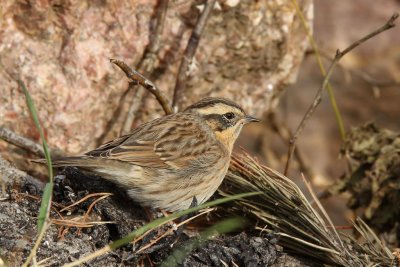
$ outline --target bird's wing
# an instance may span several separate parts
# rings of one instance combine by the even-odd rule
[[[132,133],[121,137],[109,142],[94,150],[85,154],[89,156],[118,160],[128,162],[135,165],[151,167],[180,168],[190,163],[200,155],[205,153],[208,150],[213,150],[217,149],[217,145],[213,141],[213,139],[209,140],[210,135],[201,124],[186,114],[176,114],[171,116],[167,116],[162,118],[145,124],[141,126]]]

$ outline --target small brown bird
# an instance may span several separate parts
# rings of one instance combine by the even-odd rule
[[[133,130],[133,132],[106,143],[98,148],[80,156],[55,159],[53,163],[55,167],[68,166],[75,166],[98,174],[104,178],[119,185],[127,191],[130,197],[143,205],[167,210],[173,212],[189,208],[194,198],[200,204],[208,200],[218,188],[226,174],[229,166],[233,146],[243,126],[248,123],[259,121],[255,118],[247,115],[240,106],[229,100],[221,98],[206,98],[186,108],[181,112],[163,117],[146,123]]]

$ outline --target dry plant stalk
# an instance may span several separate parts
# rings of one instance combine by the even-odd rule
[[[295,148],[295,144],[298,138],[305,127],[307,122],[311,117],[315,111],[317,107],[322,100],[322,93],[327,87],[334,68],[343,57],[348,53],[363,43],[385,31],[386,31],[396,26],[394,22],[398,19],[399,15],[398,13],[394,13],[384,25],[351,44],[345,49],[343,51],[337,50],[335,55],[328,69],[322,84],[318,90],[312,103],[305,114],[294,132],[293,136],[289,142],[288,154],[284,174],[286,175],[288,172],[291,160],[294,153]]]
[[[368,266],[372,265],[389,266],[394,257],[388,248],[383,245],[373,232],[362,220],[358,219],[354,224],[355,229],[365,238],[365,244],[360,244],[350,237],[340,236],[330,222],[329,218],[316,198],[320,213],[313,208],[296,184],[283,175],[265,166],[261,165],[247,154],[243,153],[239,155],[233,155],[229,172],[219,192],[223,196],[230,196],[242,192],[261,191],[265,194],[235,201],[234,206],[220,211],[222,213],[228,212],[243,216],[244,211],[259,222],[255,229],[264,232],[274,233],[280,237],[280,243],[284,248],[299,254],[306,255],[324,263],[346,266]]]
[[[144,76],[151,76],[154,70],[157,59],[158,52],[162,44],[162,35],[164,28],[169,2],[169,0],[159,0],[155,11],[155,15],[153,19],[157,22],[154,30],[150,35],[150,41],[148,45],[145,50],[144,54],[137,67],[141,71]],[[129,109],[122,129],[122,133],[125,134],[131,131],[135,118],[143,102],[145,96],[146,90],[145,88],[139,87],[133,97],[129,101]],[[131,88],[131,83],[127,89]]]
[[[173,112],[170,104],[167,98],[162,91],[159,90],[155,84],[145,77],[142,74],[131,68],[124,62],[120,60],[114,59],[110,59],[110,62],[118,66],[126,75],[131,81],[132,82],[136,83],[144,87],[144,88],[152,93],[160,104],[166,114],[172,114]]]
[[[174,94],[172,100],[172,106],[173,110],[178,110],[177,104],[179,99],[180,99],[182,94],[186,87],[186,83],[188,67],[192,62],[193,58],[195,54],[205,27],[209,16],[215,4],[216,0],[209,0],[204,3],[204,8],[196,23],[196,25],[192,32],[191,36],[188,41],[188,43],[181,61],[174,90]]]

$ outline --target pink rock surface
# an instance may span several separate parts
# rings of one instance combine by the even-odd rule
[[[59,148],[73,155],[93,148],[100,142],[120,134],[128,105],[124,102],[120,117],[113,117],[120,104],[121,97],[126,90],[128,82],[123,73],[109,62],[109,58],[118,58],[134,66],[138,64],[148,44],[152,27],[156,1],[72,1],[20,1],[7,0],[0,3],[0,78],[3,82],[0,88],[0,123],[23,135],[38,141],[39,137],[30,118],[23,94],[14,79],[19,76],[26,84],[34,100],[50,146]],[[194,59],[188,72],[187,87],[178,106],[183,107],[205,96],[221,96],[233,99],[254,115],[260,115],[265,111],[274,107],[286,85],[294,81],[307,44],[304,31],[290,0],[276,0],[250,1],[219,1],[213,9]],[[170,1],[162,38],[162,43],[155,65],[161,71],[158,79],[154,81],[168,96],[172,96],[179,64],[188,39],[201,7],[186,1]],[[162,110],[152,96],[146,96],[135,124],[163,115]],[[312,21],[312,2],[308,0],[301,3],[308,21]],[[6,145],[2,141],[0,149]],[[127,98],[133,97],[131,91]],[[113,122],[111,129],[106,128]]]

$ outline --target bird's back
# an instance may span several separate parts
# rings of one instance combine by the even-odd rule
[[[90,151],[79,157],[74,157],[55,160],[55,166],[77,166],[94,172],[126,189],[131,197],[142,204],[156,208],[162,208],[172,211],[181,210],[189,207],[195,195],[199,203],[206,201],[217,189],[226,173],[229,160],[230,152],[216,139],[214,134],[208,126],[204,123],[199,115],[191,113],[179,113],[160,118],[146,123],[140,126],[131,133],[107,143],[94,150]]]
[[[221,183],[228,169],[233,146],[243,126],[248,123],[258,121],[257,119],[246,114],[240,106],[229,100],[221,98],[205,98],[190,106],[182,112],[167,116],[145,123],[137,128],[131,133],[111,141],[81,156],[65,158],[54,161],[55,166],[75,166],[98,173],[103,177],[119,185],[128,191],[129,195],[140,203],[156,208],[161,208],[173,211],[187,209],[195,196],[199,204],[205,202],[217,189]]]

